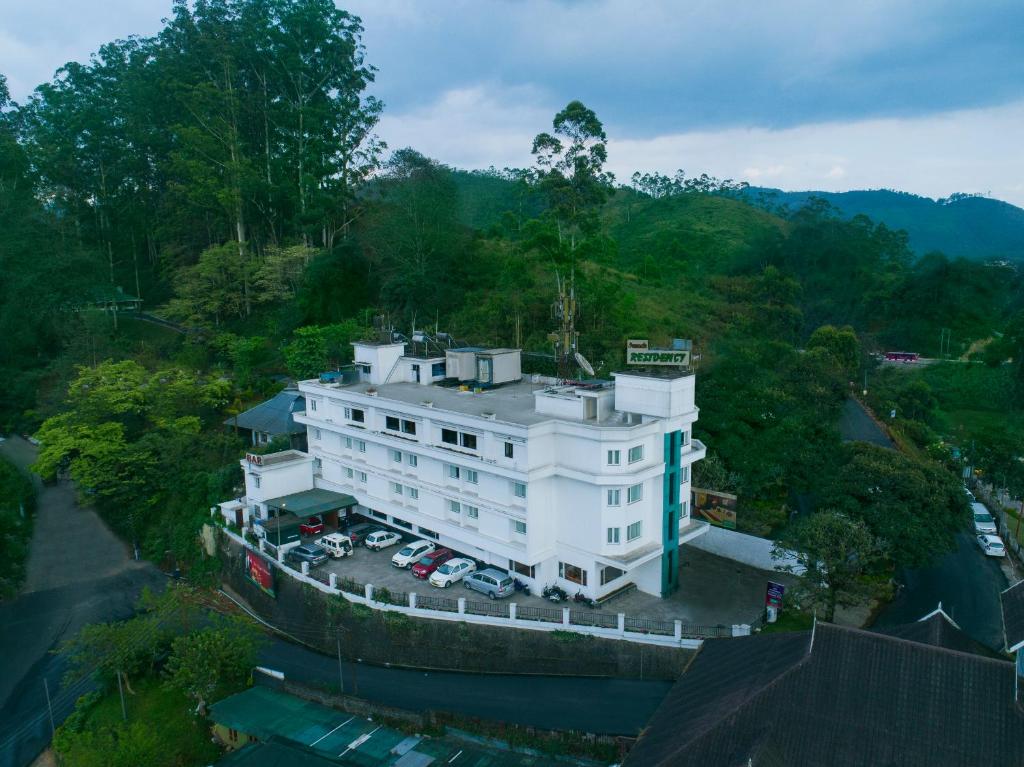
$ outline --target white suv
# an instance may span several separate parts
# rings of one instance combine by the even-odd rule
[[[392,557],[392,565],[396,567],[408,569],[415,563],[425,554],[435,549],[435,544],[425,540],[421,540],[408,544]]]
[[[365,540],[365,545],[367,549],[378,551],[401,542],[403,538],[397,532],[391,531],[376,531],[368,535]]]
[[[974,502],[971,506],[975,532],[978,534],[996,534],[997,532],[995,521],[984,505],[980,503]]]

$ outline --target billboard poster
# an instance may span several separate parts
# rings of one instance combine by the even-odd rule
[[[701,519],[719,527],[736,530],[737,496],[729,493],[693,488],[692,493],[692,517]]]
[[[659,366],[688,366],[690,361],[690,352],[685,350],[653,349],[636,349],[627,347],[626,356],[626,363],[632,365]]]
[[[770,606],[779,609],[781,608],[784,594],[786,590],[784,585],[774,582],[769,581],[767,585],[765,601],[766,606]]]
[[[249,579],[262,590],[269,595],[276,598],[276,593],[274,585],[274,573],[268,561],[258,553],[250,549],[246,549],[246,574]]]

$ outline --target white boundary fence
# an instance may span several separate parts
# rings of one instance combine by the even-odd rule
[[[651,645],[696,649],[708,638],[750,635],[751,625],[736,624],[729,627],[689,625],[679,620],[670,621],[566,607],[544,607],[520,606],[510,601],[475,602],[467,599],[399,592],[344,580],[331,572],[327,583],[308,575],[308,564],[303,563],[301,572],[265,554],[264,558],[286,575],[329,595],[342,597],[350,602],[386,612],[395,612],[416,617],[540,631],[569,631],[602,638],[629,641]],[[244,548],[263,553],[263,547],[255,548],[231,530],[220,528],[227,537]]]
[[[772,558],[773,541],[710,525],[706,533],[689,542],[689,545],[707,552],[764,570],[775,571],[785,567],[791,567],[794,574],[802,575],[807,569],[799,563],[795,552],[778,559]]]

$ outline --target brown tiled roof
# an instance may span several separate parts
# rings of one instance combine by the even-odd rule
[[[949,765],[1024,765],[1024,715],[1015,703],[1015,669],[1012,663],[963,651],[959,631],[939,612],[920,625],[907,628],[904,637],[818,623],[814,631],[707,641],[658,710],[624,763],[628,767],[706,766],[739,767],[854,767],[871,766],[942,767]]]

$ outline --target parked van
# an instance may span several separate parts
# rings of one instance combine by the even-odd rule
[[[978,534],[997,534],[996,522],[984,505],[974,501],[971,505],[975,532]]]
[[[315,543],[320,546],[333,558],[340,558],[352,555],[353,551],[353,546],[349,537],[339,533],[331,533],[316,540]]]
[[[512,595],[515,591],[513,579],[505,572],[494,568],[489,568],[464,576],[463,583],[465,588],[478,591],[491,599],[502,598]]]

